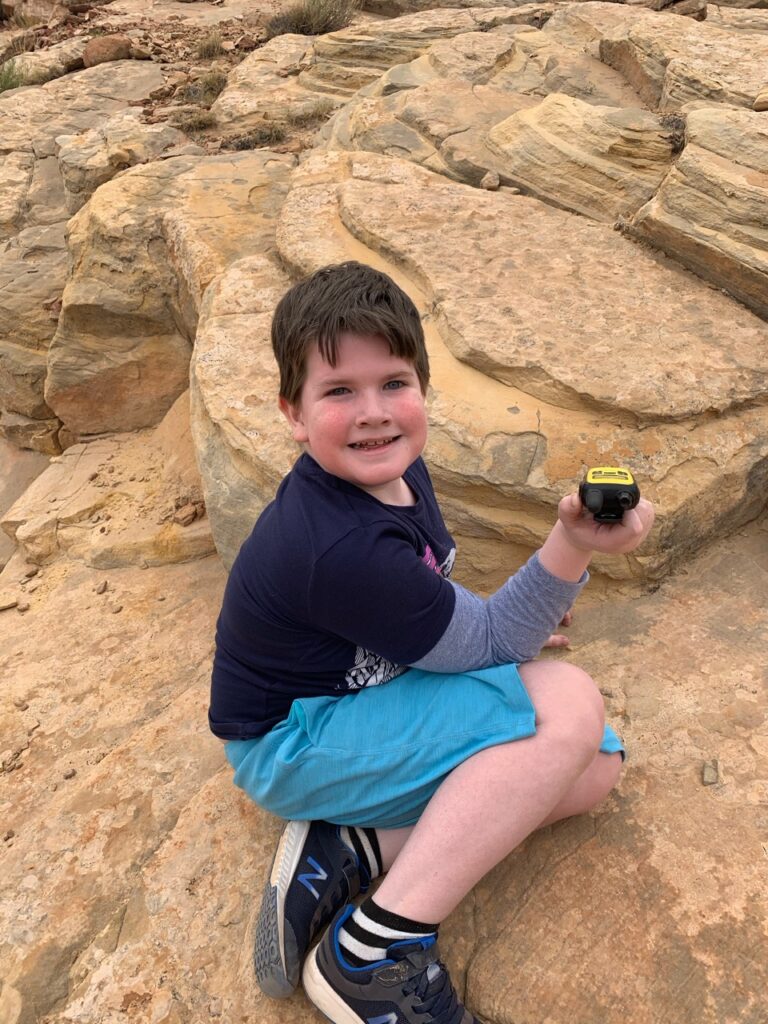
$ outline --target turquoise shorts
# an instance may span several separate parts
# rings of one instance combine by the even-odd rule
[[[469,673],[449,675],[412,669],[387,683],[340,696],[295,699],[287,718],[265,735],[254,739],[229,741],[224,750],[235,771],[234,780],[259,806],[284,819],[326,820],[337,824],[390,829],[415,824],[441,782],[454,768],[482,749],[533,735],[536,731],[534,708],[515,665],[503,665]],[[610,727],[606,727],[600,750],[605,753],[624,752],[622,743]]]

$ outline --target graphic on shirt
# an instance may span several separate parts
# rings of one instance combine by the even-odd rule
[[[383,684],[407,671],[407,666],[398,666],[383,657],[358,646],[355,653],[355,664],[345,673],[345,680],[348,689],[356,689]],[[456,548],[452,547],[443,562],[439,564],[435,555],[430,546],[426,543],[424,554],[420,557],[426,565],[439,575],[449,578],[455,562]]]

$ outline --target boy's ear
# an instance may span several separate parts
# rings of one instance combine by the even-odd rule
[[[294,440],[300,443],[308,442],[308,435],[304,425],[300,407],[290,404],[287,399],[281,396],[278,403],[280,410],[288,422],[291,428]]]

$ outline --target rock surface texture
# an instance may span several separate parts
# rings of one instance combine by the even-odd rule
[[[113,4],[3,0],[0,39],[0,215],[0,876],[0,1024],[320,1024],[303,993],[277,1004],[260,995],[252,974],[253,929],[280,824],[235,791],[221,744],[207,732],[206,711],[215,626],[228,565],[297,454],[276,404],[277,374],[268,338],[273,307],[292,281],[333,261],[361,259],[393,275],[421,311],[432,368],[427,459],[458,552],[457,581],[487,595],[543,541],[559,501],[591,464],[630,465],[658,512],[648,543],[631,557],[597,558],[571,633],[570,659],[595,676],[630,754],[620,787],[596,812],[535,834],[493,870],[441,928],[441,950],[471,1010],[492,1024],[766,1024],[768,905],[763,877],[768,838],[768,704],[765,687],[768,457],[768,0],[514,3],[431,0],[368,0],[348,27],[326,34],[267,37],[266,22],[283,4],[115,0]]]

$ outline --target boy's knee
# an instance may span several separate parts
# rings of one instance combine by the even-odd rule
[[[585,746],[586,751],[594,754],[598,749],[602,740],[605,722],[605,709],[602,695],[592,677],[579,667],[566,662],[556,661],[530,663],[521,667],[521,675],[536,709],[537,722],[561,734],[564,741]]]

